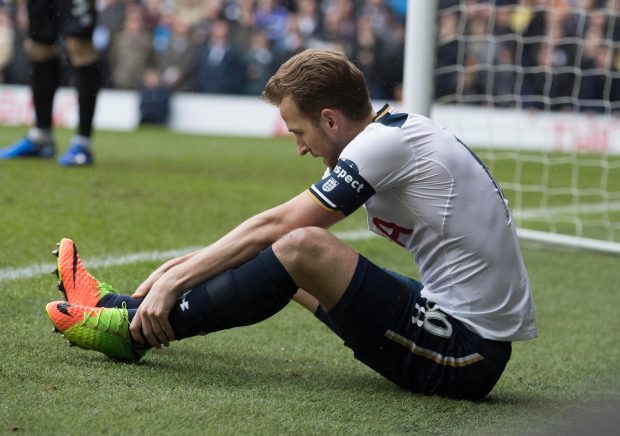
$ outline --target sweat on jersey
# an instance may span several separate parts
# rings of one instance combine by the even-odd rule
[[[420,267],[421,281],[424,285],[422,296],[484,338],[505,341],[532,339],[536,336],[535,316],[528,278],[512,219],[512,213],[500,189],[485,166],[471,150],[450,132],[423,116],[396,112],[386,105],[369,125],[344,148],[334,169],[307,191],[321,206],[331,210],[340,210],[347,216],[363,205],[366,210],[370,230],[396,243],[412,253]]]

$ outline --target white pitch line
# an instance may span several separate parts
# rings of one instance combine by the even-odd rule
[[[187,247],[179,249],[163,251],[156,251],[140,252],[117,256],[110,256],[99,258],[92,258],[83,260],[84,264],[89,267],[96,268],[104,268],[112,266],[118,266],[150,261],[162,261],[177,257],[202,247]],[[0,283],[5,281],[27,279],[37,276],[51,273],[56,266],[56,263],[39,263],[21,267],[3,268],[0,269]],[[350,231],[334,232],[337,237],[346,240],[356,240],[367,239],[376,235],[367,230],[356,230]]]
[[[517,218],[524,219],[531,219],[540,218],[553,215],[570,214],[596,214],[600,213],[620,211],[620,201],[615,202],[586,204],[562,206],[543,208],[537,208],[520,210],[515,210],[514,213]]]

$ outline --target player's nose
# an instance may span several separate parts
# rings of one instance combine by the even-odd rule
[[[305,143],[299,142],[297,145],[297,150],[299,155],[302,156],[306,154],[310,151],[310,148]]]

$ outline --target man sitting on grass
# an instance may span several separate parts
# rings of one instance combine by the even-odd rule
[[[287,202],[248,219],[208,247],[167,262],[152,273],[131,296],[116,294],[111,287],[92,278],[82,266],[72,241],[63,239],[58,249],[59,277],[68,301],[48,303],[46,311],[58,330],[76,345],[122,359],[140,359],[150,347],[168,346],[171,341],[262,321],[281,310],[292,298],[313,312],[352,348],[355,357],[393,382],[411,391],[473,399],[484,397],[498,381],[511,355],[511,341],[536,337],[534,309],[527,276],[510,211],[500,189],[481,160],[454,135],[423,116],[397,112],[387,105],[373,114],[363,74],[341,53],[308,49],[285,62],[265,86],[264,99],[278,106],[288,130],[295,135],[298,153],[321,158],[327,169],[323,178]],[[366,210],[370,229],[410,252],[420,266],[421,282],[376,266],[325,230],[363,206]]]

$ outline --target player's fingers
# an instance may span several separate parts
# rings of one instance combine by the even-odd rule
[[[131,297],[135,299],[142,298],[143,298],[147,295],[149,290],[150,290],[150,287],[144,287],[141,285],[135,292],[131,294]]]
[[[161,343],[157,337],[154,330],[153,323],[151,319],[147,317],[143,320],[142,331],[144,336],[150,345],[155,348],[161,348]]]
[[[147,295],[148,293],[152,287],[155,281],[153,274],[147,278],[144,282],[140,284],[136,290],[132,295],[133,298],[141,298]]]
[[[154,341],[152,343],[150,338],[149,341],[154,347],[159,348],[163,345],[167,347],[169,345],[169,341],[159,318],[150,318],[151,329]]]
[[[175,340],[175,335],[171,325],[167,317],[162,320],[161,326],[162,324],[162,329],[165,335],[166,335],[167,341],[167,342],[163,345],[168,346],[171,341]]]
[[[142,346],[144,345],[144,342],[142,334],[142,323],[141,314],[139,310],[138,310],[135,315],[130,325],[130,333],[133,340],[137,345]]]

